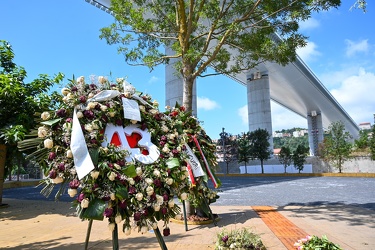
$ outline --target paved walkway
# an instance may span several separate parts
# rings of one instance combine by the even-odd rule
[[[275,250],[294,249],[292,245],[300,236],[304,237],[307,234],[320,236],[325,235],[332,241],[338,244],[345,249],[366,250],[375,249],[375,210],[341,205],[322,205],[318,206],[285,206],[281,208],[265,206],[211,206],[212,210],[220,216],[220,220],[216,226],[212,224],[206,225],[189,225],[186,232],[184,224],[170,223],[171,235],[164,238],[168,249],[175,250],[187,249],[192,250],[214,249],[217,233],[224,228],[231,229],[246,227],[260,235],[263,242],[268,250]],[[0,209],[0,249],[84,249],[84,244],[88,222],[79,220],[74,214],[75,210],[70,208],[70,202],[58,202],[21,200],[5,198],[2,203],[9,203],[9,207]],[[129,237],[119,232],[120,249],[160,249],[159,245],[153,232],[149,232],[144,234],[133,232]],[[89,249],[93,250],[106,249],[112,249],[111,234],[108,230],[106,221],[94,221],[90,238]],[[159,227],[162,231],[162,223]]]

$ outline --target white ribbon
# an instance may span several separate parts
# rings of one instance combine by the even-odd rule
[[[78,177],[78,179],[81,179],[85,177],[90,171],[94,169],[94,165],[91,158],[87,147],[82,129],[76,114],[76,110],[74,110],[73,117],[72,133],[71,138],[71,143],[70,147],[72,151],[74,159],[74,162],[76,170]]]
[[[198,159],[195,155],[191,148],[187,145],[189,144],[185,144],[186,150],[187,156],[188,154],[188,158],[187,160],[192,169],[194,177],[205,176],[205,172],[204,172]]]

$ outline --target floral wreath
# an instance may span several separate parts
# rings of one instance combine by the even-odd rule
[[[27,156],[40,163],[46,176],[42,183],[44,187],[41,192],[48,197],[55,185],[61,183],[60,189],[56,195],[57,199],[66,189],[70,197],[75,197],[73,203],[81,219],[102,220],[106,217],[109,222],[109,229],[113,230],[116,224],[123,223],[123,230],[127,235],[136,228],[143,233],[157,226],[157,221],[164,221],[164,236],[171,234],[167,223],[180,212],[179,206],[175,204],[174,197],[184,200],[188,199],[197,206],[213,202],[218,198],[217,193],[207,186],[208,177],[212,180],[215,187],[221,186],[210,166],[218,165],[214,156],[215,146],[194,117],[181,106],[167,107],[165,112],[158,112],[158,101],[152,101],[150,96],[136,91],[134,87],[122,78],[118,78],[115,82],[110,82],[105,76],[91,77],[91,83],[87,84],[83,76],[72,80],[62,89],[61,104],[58,110],[46,111],[41,114],[42,121],[37,133],[39,139],[28,139],[19,144],[25,151],[37,146],[37,150]]]

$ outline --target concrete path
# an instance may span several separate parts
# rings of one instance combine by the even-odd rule
[[[9,207],[0,209],[0,249],[84,249],[84,245],[88,221],[82,221],[76,217],[68,202],[59,202],[27,200],[4,198],[2,203],[8,203]],[[280,216],[284,217],[284,226],[287,231],[292,223],[299,230],[307,234],[320,236],[327,235],[328,239],[340,245],[343,249],[368,250],[375,250],[375,210],[346,205],[338,205],[300,206],[264,207],[275,211],[278,215],[272,219],[274,223],[280,220]],[[171,235],[164,238],[168,249],[174,250],[187,249],[192,250],[215,249],[216,235],[222,228],[232,229],[246,227],[260,235],[263,242],[268,250],[275,250],[294,249],[285,244],[285,239],[279,239],[272,223],[265,223],[264,216],[259,216],[259,207],[243,206],[218,206],[212,205],[212,211],[220,216],[220,220],[216,226],[212,224],[206,225],[189,225],[186,232],[183,224],[175,223],[170,223]],[[120,231],[119,236],[120,249],[160,249],[154,233],[150,232],[144,234],[133,232],[130,236],[126,236]],[[107,220],[103,221],[94,221],[90,238],[89,249],[112,249],[111,233],[107,228]],[[296,238],[289,238],[288,242],[295,242]],[[162,223],[158,226],[162,231]]]

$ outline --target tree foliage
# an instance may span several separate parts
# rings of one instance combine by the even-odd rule
[[[294,152],[292,158],[294,167],[299,171],[299,173],[303,170],[305,162],[309,152],[309,148],[302,145],[298,145],[298,146]]]
[[[371,156],[372,161],[373,160],[375,160],[375,123],[372,127],[372,131],[370,140],[369,139],[369,144]]]
[[[300,0],[289,1],[283,0],[235,0],[219,1],[189,0],[191,1],[177,0],[151,1],[147,0],[111,0],[111,9],[116,21],[108,27],[102,29],[100,37],[105,39],[108,44],[117,44],[119,53],[124,54],[126,62],[133,65],[144,65],[152,68],[160,64],[168,63],[172,59],[178,59],[176,66],[177,71],[183,80],[183,105],[190,111],[192,107],[192,93],[194,80],[200,76],[206,76],[207,68],[211,67],[215,69],[217,74],[232,74],[253,68],[266,60],[284,65],[296,59],[296,48],[305,46],[307,38],[298,32],[298,23],[310,17],[312,13],[337,7],[341,4],[341,0],[326,0],[322,1]],[[165,47],[170,48],[172,53],[166,54]]]
[[[251,145],[249,139],[249,132],[245,133],[243,133],[237,137],[237,143],[238,147],[237,156],[238,163],[239,163],[243,162],[245,165],[245,173],[247,173],[247,164],[251,159]]]
[[[284,165],[284,171],[286,174],[286,168],[291,165],[292,161],[292,156],[290,148],[282,146],[278,158],[280,163]]]
[[[250,142],[251,147],[250,152],[250,156],[252,159],[256,159],[260,160],[261,164],[262,173],[264,173],[264,160],[270,159],[271,153],[272,153],[269,148],[270,147],[270,143],[269,142],[270,136],[269,132],[265,129],[259,129],[261,128],[258,129],[250,132],[248,138]]]
[[[17,148],[17,142],[22,140],[29,131],[33,129],[37,123],[34,115],[54,104],[56,100],[52,98],[56,95],[48,93],[49,89],[56,83],[60,82],[64,78],[61,73],[57,74],[53,79],[44,74],[40,74],[38,78],[28,83],[24,83],[27,76],[26,70],[22,67],[17,65],[14,61],[15,54],[14,53],[11,44],[4,40],[0,40],[0,105],[1,109],[0,118],[0,143],[6,144],[7,148],[7,166],[11,167],[13,158],[20,155]]]
[[[223,155],[223,160],[226,164],[226,172],[229,173],[229,163],[237,161],[237,153],[238,147],[236,138],[230,134],[225,132],[220,134],[221,138],[217,141],[219,142],[216,144],[220,146],[220,150],[217,152]]]
[[[345,127],[342,121],[338,121],[330,124],[328,131],[328,136],[324,139],[320,155],[323,160],[331,164],[341,172],[343,167],[343,163],[349,159],[350,159],[350,155],[352,148],[352,144],[350,141],[352,137],[349,132],[345,132]]]

